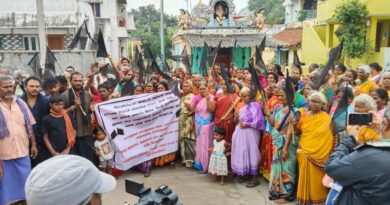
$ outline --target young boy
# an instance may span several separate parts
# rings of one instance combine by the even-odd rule
[[[74,128],[74,124],[69,117],[64,108],[64,100],[62,96],[58,94],[53,94],[49,99],[50,110],[50,114],[45,116],[42,120],[42,126],[43,140],[47,148],[51,154],[53,156],[72,153],[70,152],[75,142],[76,131]]]
[[[94,136],[96,140],[94,144],[96,149],[96,153],[99,157],[100,164],[99,166],[101,170],[102,171],[109,174],[112,174],[112,170],[114,153],[113,149],[107,136],[103,130],[100,126],[97,126],[93,131]]]

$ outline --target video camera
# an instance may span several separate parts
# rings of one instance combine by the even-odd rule
[[[139,201],[136,205],[184,205],[180,202],[178,202],[178,197],[167,185],[163,185],[158,188],[154,191],[151,190],[151,188],[145,188],[143,183],[139,183],[130,179],[126,179],[125,184],[126,192],[135,196],[139,196]]]

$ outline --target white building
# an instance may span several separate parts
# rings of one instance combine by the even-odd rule
[[[309,19],[314,19],[316,16],[316,9],[317,1],[319,0],[284,0],[283,5],[285,8],[285,23],[287,24],[297,22],[300,16],[300,15],[304,15],[304,19],[302,20]]]
[[[88,37],[84,28],[82,32],[80,41],[75,49],[69,51],[68,47],[79,27],[86,21],[87,27],[92,38],[96,41],[100,29],[102,30],[107,50],[115,59],[128,56],[128,51],[127,46],[129,38],[129,32],[135,30],[134,22],[132,16],[126,12],[127,0],[43,0],[44,7],[45,25],[47,46],[52,50],[58,60],[59,64],[63,67],[70,65],[81,71],[85,71],[95,60],[96,52],[96,47]],[[0,67],[10,68],[11,70],[24,68],[29,69],[27,63],[35,52],[39,51],[38,32],[36,10],[36,0],[0,0]]]

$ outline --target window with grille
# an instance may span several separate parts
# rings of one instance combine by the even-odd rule
[[[23,36],[23,46],[24,50],[29,51],[37,51],[38,49],[37,40],[37,36]]]

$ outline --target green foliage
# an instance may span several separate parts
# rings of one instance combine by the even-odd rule
[[[303,10],[301,10],[300,12],[299,10],[298,17],[298,21],[301,22],[305,20],[307,16],[307,12]]]
[[[144,48],[149,47],[155,56],[155,57],[159,56],[160,52],[160,11],[156,10],[153,4],[146,6],[142,6],[137,9],[133,9],[132,12],[134,15],[134,19],[136,27],[136,31],[130,34],[133,37],[140,38]],[[164,31],[165,35],[164,38],[165,56],[171,56],[171,43],[172,45],[171,39],[175,30],[177,27],[177,19],[176,17],[164,14],[164,21],[165,27]]]
[[[257,14],[258,10],[261,8],[265,8],[265,17],[266,15],[265,23],[270,24],[279,24],[284,23],[284,16],[285,16],[284,12],[285,8],[284,9],[283,4],[284,0],[249,0],[248,5],[249,9]]]
[[[365,4],[360,3],[359,0],[349,0],[335,9],[334,17],[336,21],[340,22],[340,28],[335,32],[341,42],[343,42],[343,51],[346,56],[350,58],[360,58],[369,51],[369,44],[366,40],[366,26],[365,24],[368,17],[368,11]]]

